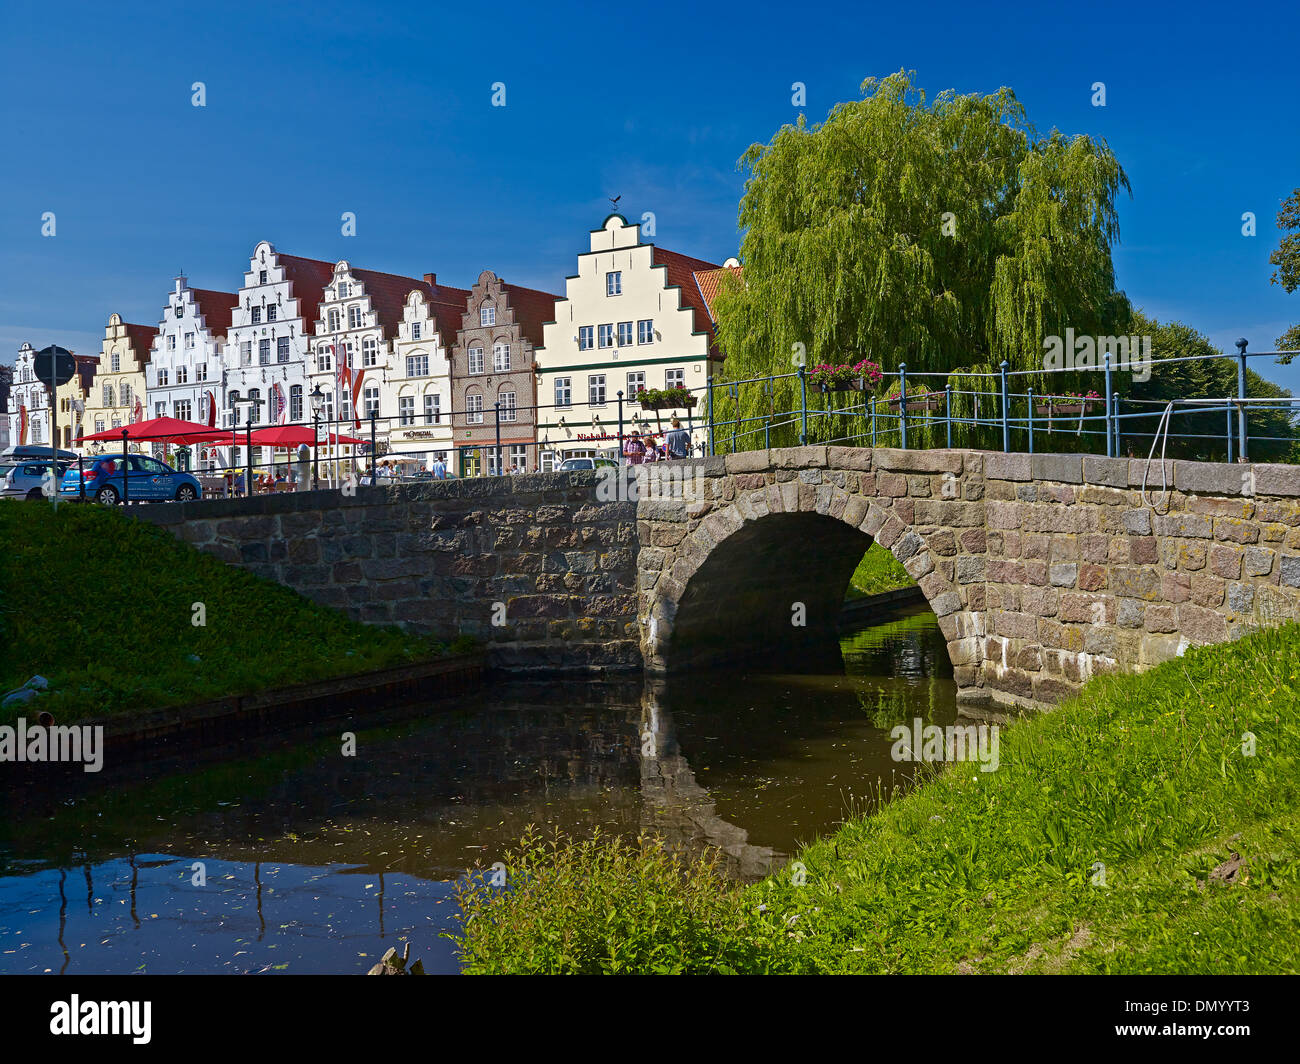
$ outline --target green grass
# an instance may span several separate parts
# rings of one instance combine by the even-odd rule
[[[127,518],[119,511],[86,504],[0,503],[0,689],[8,691],[38,673],[51,681],[51,691],[26,707],[2,711],[5,722],[48,708],[60,723],[145,710],[371,670],[435,657],[447,652],[440,644],[396,629],[359,624],[280,585],[260,579],[202,553],[155,526]],[[194,625],[196,602],[206,609],[206,626]]]
[[[751,943],[753,971],[897,973],[1006,972],[1247,973],[1300,972],[1300,628],[1293,624],[1223,646],[1198,648],[1145,674],[1099,678],[1068,704],[1005,727],[1000,736],[1000,767],[985,774],[975,765],[951,766],[869,816],[852,820],[798,854],[803,880],[788,866],[758,885],[731,889],[725,939]],[[1236,852],[1246,863],[1230,882],[1211,876]],[[471,958],[480,970],[492,970],[494,957],[480,953]],[[1246,732],[1255,735],[1254,757],[1242,751]],[[606,897],[611,912],[621,907],[618,897]],[[510,955],[525,955],[516,941]]]
[[[873,542],[864,555],[851,578],[846,594],[847,599],[860,598],[916,585],[914,581],[889,550]]]

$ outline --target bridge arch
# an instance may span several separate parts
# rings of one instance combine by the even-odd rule
[[[778,452],[753,452],[702,462],[703,476],[685,480],[682,498],[645,497],[639,505],[642,648],[646,668],[655,672],[702,666],[724,660],[761,658],[774,664],[839,662],[838,627],[845,591],[854,569],[873,540],[890,550],[918,583],[941,623],[960,682],[973,683],[980,644],[971,615],[959,612],[971,606],[969,591],[957,581],[954,530],[939,526],[925,506],[917,523],[917,499],[908,497],[907,476],[872,471],[870,450],[810,447]],[[961,454],[916,453],[911,488],[928,492],[930,508],[961,502],[963,468]]]

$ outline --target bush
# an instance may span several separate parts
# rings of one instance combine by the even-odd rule
[[[458,884],[461,961],[467,974],[727,974],[770,971],[773,937],[756,908],[741,903],[741,886],[728,878],[718,864],[718,856],[672,854],[661,837],[644,835],[633,842],[596,833],[590,839],[573,839],[558,831],[548,840],[530,825],[516,848],[503,858],[508,877],[505,887],[493,887],[480,871]]]

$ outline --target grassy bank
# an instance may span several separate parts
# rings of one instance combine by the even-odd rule
[[[60,723],[107,715],[118,715],[425,660],[447,653],[449,648],[398,630],[359,624],[282,586],[262,580],[193,549],[159,528],[96,505],[25,503],[0,503],[0,684],[7,691],[39,673],[50,681],[51,691],[25,708],[0,712],[6,722],[48,708]]]
[[[1099,678],[1072,702],[1001,731],[999,769],[981,773],[974,764],[952,766],[869,817],[853,820],[798,855],[798,863],[751,887],[725,887],[728,905],[695,903],[663,882],[630,874],[593,895],[613,918],[608,937],[581,938],[586,902],[578,896],[559,909],[537,910],[546,890],[502,892],[467,909],[466,959],[471,970],[516,970],[603,971],[615,955],[620,969],[654,970],[643,929],[665,908],[664,892],[677,898],[671,942],[655,947],[681,970],[916,973],[1013,972],[1300,972],[1300,628],[1291,624],[1226,646],[1197,649],[1144,675]],[[566,862],[533,863],[529,875],[545,879]],[[704,953],[691,953],[697,940],[711,944]]]
[[[847,599],[860,598],[911,586],[915,583],[901,563],[897,561],[889,550],[873,542],[859,563],[851,579],[846,594]]]

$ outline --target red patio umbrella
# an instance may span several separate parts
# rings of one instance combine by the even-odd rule
[[[315,443],[322,445],[359,445],[367,442],[362,439],[343,434],[329,433],[318,436],[310,426],[296,425],[284,425],[255,430],[252,435],[252,442],[257,445],[286,448]]]
[[[202,424],[164,416],[137,422],[91,434],[78,436],[76,441],[120,441],[124,433],[129,441],[201,442],[224,437],[225,433]]]

